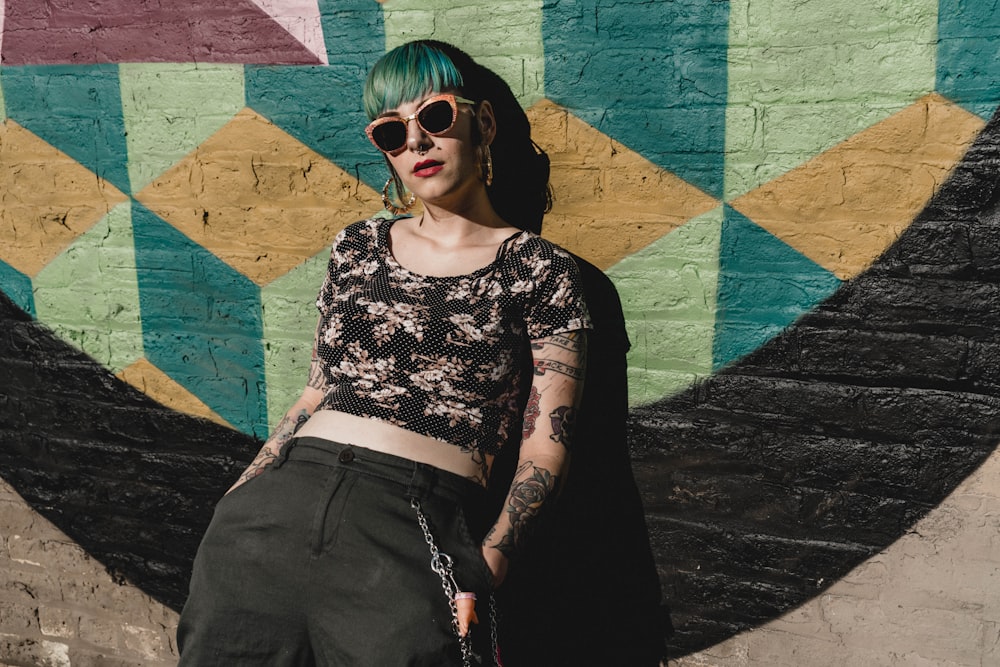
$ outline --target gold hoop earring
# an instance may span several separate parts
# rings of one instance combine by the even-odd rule
[[[489,145],[484,145],[481,166],[481,179],[487,187],[491,186],[494,178],[493,169],[493,162]]]
[[[385,209],[394,215],[397,215],[408,212],[412,207],[416,200],[415,194],[411,192],[408,201],[400,207],[392,202],[389,193],[390,187],[394,179],[390,176],[387,180],[382,190],[381,197]]]

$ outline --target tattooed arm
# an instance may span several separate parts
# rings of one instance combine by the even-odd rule
[[[582,389],[586,354],[586,337],[583,330],[532,340],[533,379],[524,415],[521,445],[517,469],[501,515],[483,542],[483,554],[492,573],[495,587],[504,580],[509,562],[521,548],[532,522],[548,498],[556,493],[569,461],[573,423]]]
[[[308,420],[324,396],[325,379],[314,349],[307,385],[299,398],[281,419],[253,460],[236,481],[226,492],[228,494],[247,481],[260,474],[276,459],[282,448],[293,436],[296,431]]]

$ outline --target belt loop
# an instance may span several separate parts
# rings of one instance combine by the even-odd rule
[[[422,500],[430,496],[436,481],[436,476],[433,467],[425,464],[415,462],[413,465],[413,472],[407,488],[405,497],[411,499]]]

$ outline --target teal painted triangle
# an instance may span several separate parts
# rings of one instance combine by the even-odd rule
[[[60,336],[115,372],[119,372],[143,356],[135,256],[129,202],[117,206],[45,266],[35,278],[37,317]]]
[[[386,169],[382,155],[372,147],[363,132],[368,120],[361,108],[363,76],[356,72],[330,67],[307,66],[293,67],[274,66],[270,67],[246,67],[246,87],[247,105],[301,142],[352,174],[357,175],[371,187],[380,191],[386,177]]]
[[[128,169],[133,192],[138,192],[227,123],[244,107],[244,69],[242,65],[214,64],[135,63],[120,65],[120,80],[124,125],[127,131]]]
[[[28,276],[14,268],[0,259],[0,289],[17,307],[34,317],[36,313],[31,280]]]
[[[606,272],[615,284],[621,298],[628,334],[632,345],[628,354],[629,396],[631,404],[645,404],[667,397],[710,375],[713,369],[713,340],[719,267],[718,255],[723,214],[720,207],[690,221],[641,250],[621,260]]]
[[[993,115],[1000,103],[1000,48],[997,43],[997,36],[1000,32],[1000,2],[969,2],[965,0],[939,0],[938,20],[937,91],[972,112],[987,120]]]
[[[377,59],[383,55],[385,43],[383,13],[379,4],[370,0],[320,0],[319,5],[329,64],[325,66],[246,66],[246,104],[286,132],[378,191],[386,179],[386,169],[382,155],[370,145],[363,131],[369,120],[362,110],[363,85],[368,71]]]
[[[260,292],[254,283],[137,202],[133,202],[132,215],[145,355],[147,359],[230,423],[246,433],[262,438],[267,436],[266,397]]]
[[[727,90],[727,58],[730,20],[729,2],[714,0],[677,0],[673,2],[607,2],[603,0],[581,0],[574,2],[544,2],[542,33],[545,47],[545,90],[547,98],[569,109],[573,114],[662,168],[690,182],[715,198],[722,199],[725,149]]]
[[[718,369],[748,354],[767,342],[838,289],[842,281],[729,206],[725,206],[719,258],[719,287],[717,299],[718,311],[713,349],[714,367]]]
[[[321,22],[328,58],[329,65],[335,68],[352,69],[357,70],[363,80],[371,66],[385,51],[385,36],[383,7],[379,3],[368,0],[318,0]]]
[[[3,67],[0,72],[8,117],[71,157],[124,192],[130,193],[122,105],[118,76],[118,65],[77,65]]]

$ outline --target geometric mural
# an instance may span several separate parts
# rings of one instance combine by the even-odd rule
[[[695,385],[666,398],[632,408],[630,417],[633,460],[659,562],[669,562],[666,593],[677,633],[670,641],[677,654],[701,651],[730,636],[756,628],[812,598],[825,610],[825,590],[871,557],[893,553],[897,539],[907,534],[938,547],[953,540],[951,518],[940,515],[925,535],[912,527],[987,459],[995,460],[1000,434],[1000,313],[998,184],[1000,180],[1000,112],[979,135],[949,178],[881,256],[780,332]],[[767,231],[738,214],[726,214],[735,237],[762,239],[751,258],[736,252],[732,261],[802,267],[809,260],[770,239]],[[860,576],[839,589],[845,606],[859,626],[879,623],[881,602],[867,615],[864,600],[883,592]],[[938,662],[971,665],[989,661],[989,647],[968,639],[969,656],[950,651]],[[934,571],[922,581],[900,582],[906,588],[935,590],[941,601],[958,593]],[[919,608],[938,604],[915,592],[916,600],[902,605],[908,610],[903,623],[921,625]],[[802,656],[778,631],[773,649],[790,665]],[[786,292],[803,296],[817,283],[806,275],[784,283]],[[890,664],[889,648],[870,646],[871,659],[856,664]],[[976,554],[992,569],[997,547],[992,542]],[[995,587],[984,576],[972,587],[995,597]],[[963,499],[975,506],[994,497],[995,491]],[[836,665],[837,647],[815,664]],[[913,656],[935,644],[930,638],[916,642]],[[921,560],[903,547],[896,556]],[[761,293],[762,306],[771,307],[775,300]],[[753,290],[756,282],[750,269],[743,267]],[[718,293],[723,300],[727,289],[723,275]]]
[[[989,105],[994,72],[988,68],[950,76],[964,61],[953,40],[933,41],[936,9],[930,5],[908,24],[910,51],[871,52],[867,26],[901,19],[861,2],[854,10],[872,13],[850,33],[829,34],[776,69],[760,69],[770,53],[799,44],[775,23],[765,32],[762,11],[797,21],[803,34],[816,34],[825,18],[779,2],[734,5],[693,0],[664,7],[582,3],[500,10],[442,8],[426,12],[427,24],[412,24],[414,8],[401,1],[378,9],[367,2],[340,8],[304,0],[294,7],[243,0],[193,9],[209,13],[195,33],[177,14],[106,0],[84,13],[67,6],[65,16],[41,15],[31,2],[10,2],[6,10],[1,83],[8,119],[0,162],[22,165],[29,150],[50,176],[51,192],[37,191],[35,175],[7,169],[5,189],[31,190],[21,207],[5,209],[0,290],[116,371],[142,358],[174,380],[178,395],[196,395],[218,419],[259,436],[284,408],[268,400],[267,339],[260,313],[260,290],[322,253],[339,227],[377,211],[382,168],[360,134],[359,84],[382,29],[387,46],[419,35],[461,40],[460,23],[489,13],[529,37],[493,57],[487,32],[464,46],[507,75],[533,121],[537,140],[550,151],[555,202],[544,233],[620,279],[627,321],[638,337],[630,355],[633,404],[661,398],[755,349],[866,267],[890,246],[958,160],[984,121],[933,90],[936,80],[971,104]],[[716,209],[723,215],[702,264],[701,309],[688,326],[668,326],[630,307],[642,302],[620,263],[641,252],[645,269],[670,277],[670,240],[677,230]],[[134,238],[137,275],[123,275],[114,320],[104,307],[69,313],[57,286],[70,284],[61,252],[130,195],[133,203],[118,215]],[[840,127],[826,121],[845,116],[816,106],[822,125],[781,126],[783,108],[767,96],[778,85],[798,107],[830,84],[870,100],[873,113]],[[191,266],[204,303],[179,314],[158,311],[174,276],[149,245],[172,243]],[[871,58],[881,69],[905,59],[907,79],[863,67],[868,76],[815,67],[817,62],[859,62]],[[231,331],[203,334],[204,325],[225,302],[239,303],[242,317],[228,320]],[[292,393],[306,361],[299,357],[285,371],[269,373],[279,396]],[[783,260],[746,273],[745,259],[764,250],[774,256],[800,257],[798,269]],[[781,283],[811,274],[809,291],[789,301]],[[177,40],[136,42],[136,30],[148,24]],[[101,38],[74,45],[74,27],[100,26]],[[93,254],[96,234],[73,245],[74,256]],[[310,312],[284,327],[311,332]],[[660,31],[658,38],[630,27],[641,23]],[[58,48],[35,49],[42,33]],[[871,89],[873,78],[892,80],[892,87]],[[810,139],[791,146],[773,142],[796,136]],[[657,289],[665,295],[677,290],[665,279]],[[887,144],[895,147],[895,163],[884,160]],[[856,54],[843,53],[843,44],[858,41]],[[175,331],[178,321],[193,332],[183,337]],[[364,42],[368,51],[337,51]],[[102,19],[123,11],[127,15],[116,23]],[[711,336],[711,362],[705,355],[706,336]],[[941,24],[957,32],[956,18]]]
[[[720,244],[717,308],[725,313],[725,317],[716,319],[713,352],[713,367],[719,368],[747,354],[777,335],[785,328],[835,292],[842,284],[834,275],[732,208],[726,205]]]
[[[156,177],[163,173],[215,133],[245,106],[244,69],[242,65],[199,63],[193,65],[186,63],[124,63],[118,66],[128,157],[128,170],[132,192],[141,191]]]
[[[80,349],[116,373],[142,357],[142,334],[136,266],[136,254],[130,203],[126,201],[117,205],[99,221],[78,237],[39,271],[34,279],[34,300],[37,318]]]
[[[930,94],[765,184],[729,202],[732,206],[842,280],[858,274],[882,254],[901,234],[952,170],[983,125],[981,119],[937,94]]]
[[[729,2],[728,69],[729,76],[726,133],[726,200],[732,199],[772,180],[843,141],[897,113],[934,90],[934,67],[936,54],[937,0],[911,0],[905,3],[873,3],[862,0],[844,0],[824,7],[792,0],[735,0]]]
[[[10,65],[69,63],[78,64],[125,62],[255,62],[313,64],[325,62],[325,52],[319,39],[319,15],[315,2],[278,3],[271,0],[195,0],[182,5],[137,3],[126,0],[71,0],[54,7],[29,0],[6,0],[4,35],[4,63]],[[291,33],[297,25],[301,27],[297,35]]]
[[[691,422],[665,424],[700,392],[742,401],[740,374],[770,358],[808,350],[810,323],[859,307],[865,288],[896,277],[893,267],[933,225],[923,217],[968,155],[1000,103],[999,6],[955,0],[921,0],[911,3],[804,3],[791,0],[684,0],[668,3],[611,1],[478,3],[350,0],[202,0],[178,6],[112,0],[6,1],[0,15],[0,293],[45,330],[157,403],[259,440],[280,417],[305,380],[316,313],[312,305],[333,237],[345,224],[378,213],[385,165],[364,138],[360,93],[365,71],[384,50],[414,37],[451,40],[505,76],[532,121],[533,137],[551,156],[554,205],[543,234],[606,271],[620,295],[631,345],[627,369],[643,489],[656,511],[677,500],[672,489],[701,483],[702,469],[676,469],[665,492],[655,471],[678,463],[655,442],[665,432],[692,433],[717,417],[692,408]],[[802,599],[791,594],[732,627],[748,627]],[[685,650],[702,647],[730,631],[723,624],[683,639]],[[682,540],[681,519],[671,515],[658,524],[659,535]],[[732,464],[704,432],[706,457]],[[923,509],[899,511],[898,525],[908,525]],[[966,461],[979,460],[987,445],[979,440]],[[873,538],[847,560],[884,542]]]
[[[617,3],[604,0],[548,4],[543,14],[542,36],[545,50],[545,97],[572,110],[583,121],[715,198],[722,198],[725,151],[727,92],[727,35],[730,23],[730,3],[694,0],[666,3]]]
[[[961,0],[939,0],[938,15],[938,42],[936,72],[936,90],[946,98],[987,120],[993,115],[998,103],[997,92],[1000,87],[1000,63],[994,38],[1000,28],[1000,14],[994,4],[983,2],[965,2]]]
[[[137,202],[132,205],[140,302],[143,324],[143,347],[147,360],[206,403],[225,420],[245,432],[264,437],[262,410],[266,404],[263,370],[263,347],[259,291],[252,281],[202,246],[195,243],[154,213]]]
[[[0,73],[0,82],[5,92],[4,97],[9,118],[77,161],[88,170],[127,194],[130,190],[127,168],[128,154],[126,148],[118,65],[114,64],[95,64],[91,65],[27,65],[20,67],[4,67]],[[9,22],[5,27],[6,34],[11,30]]]

